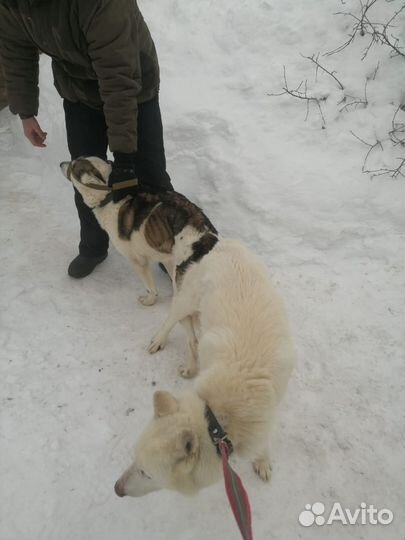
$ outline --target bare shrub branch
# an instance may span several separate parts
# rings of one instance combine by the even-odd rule
[[[350,45],[358,35],[363,36],[369,36],[370,40],[363,53],[362,60],[364,60],[373,45],[377,43],[388,46],[395,55],[405,57],[405,48],[399,44],[399,38],[395,37],[390,30],[394,27],[393,23],[400,13],[405,10],[405,4],[397,11],[393,15],[386,23],[375,22],[370,20],[369,15],[369,10],[379,0],[368,0],[365,4],[360,0],[360,12],[358,15],[346,12],[337,12],[336,15],[340,15],[352,18],[355,20],[352,30],[347,41],[333,50],[326,53],[327,56],[340,52]]]
[[[366,155],[363,163],[362,172],[366,172],[365,169],[367,161],[371,153],[375,148],[380,147],[383,151],[383,147],[381,141],[378,140],[373,144],[367,142],[361,138],[352,131],[350,131],[351,134],[362,143],[367,146],[369,147],[369,149]]]
[[[365,157],[362,168],[363,173],[371,174],[373,177],[376,176],[388,175],[393,178],[397,178],[399,176],[405,177],[405,157],[400,157],[396,159],[399,160],[399,165],[396,167],[388,168],[370,169],[366,168],[368,159],[373,150],[379,147],[383,150],[382,142],[378,140],[373,144],[367,142],[352,131],[350,132],[353,136],[363,144],[369,147],[369,149]]]
[[[389,56],[405,58],[405,45],[401,44],[399,38],[394,35],[398,16],[405,11],[405,0],[401,2],[402,6],[397,9],[386,22],[377,22],[373,16],[376,11],[371,9],[379,2],[380,6],[385,3],[390,3],[394,0],[359,0],[359,6],[356,13],[340,12],[336,14],[347,17],[353,21],[353,25],[345,43],[323,55],[329,56],[342,51],[347,47],[358,37],[366,37],[361,60],[365,59],[375,44],[390,48]],[[391,128],[382,140],[377,140],[373,143],[367,142],[351,131],[352,135],[368,148],[362,167],[362,172],[371,174],[374,176],[389,175],[393,178],[405,177],[405,159],[404,155],[405,141],[405,120],[399,111],[405,111],[405,94],[403,94],[399,105],[393,114],[391,122]],[[363,97],[354,96],[346,93],[344,84],[339,79],[334,70],[329,70],[319,61],[320,53],[309,56],[300,55],[305,59],[311,62],[315,67],[315,84],[318,80],[318,75],[320,71],[329,75],[337,85],[341,93],[337,100],[337,108],[341,113],[368,107],[368,84],[370,80],[375,80],[379,69],[379,62],[372,72],[367,75],[364,85]],[[317,106],[322,120],[322,128],[326,127],[322,103],[328,99],[327,95],[323,96],[318,92],[308,92],[308,80],[303,80],[294,90],[289,86],[286,73],[286,68],[284,65],[284,84],[283,91],[278,94],[267,94],[272,96],[288,95],[305,102],[307,111],[305,121],[309,115],[311,102]],[[369,167],[370,156],[377,150],[383,152],[387,150],[391,151],[396,148],[402,149],[402,156],[394,158],[395,163],[392,167],[388,166],[375,169]],[[342,5],[347,6],[346,0],[341,0]],[[336,93],[332,95],[336,97]]]
[[[329,75],[336,81],[338,85],[341,90],[345,90],[343,85],[335,75],[334,76],[335,71],[329,71],[319,63],[319,57],[320,53],[317,54],[316,58],[314,53],[312,56],[305,56],[301,54],[302,57],[312,62],[316,65],[316,72],[320,69]]]
[[[368,0],[364,6],[360,0],[361,12],[359,17],[351,13],[343,12],[338,12],[334,14],[339,15],[350,17],[353,18],[357,21],[354,25],[347,41],[335,49],[324,54],[327,56],[335,54],[340,52],[350,45],[354,40],[358,32],[361,36],[365,36],[365,24],[367,13],[372,6],[378,1],[376,0]]]
[[[368,79],[367,79],[365,83],[364,94],[364,98],[352,98],[353,100],[342,107],[339,112],[348,111],[350,106],[351,107],[353,106],[356,110],[362,104],[365,109],[368,105],[367,89]],[[353,97],[351,96],[346,96],[349,97]]]
[[[391,26],[391,24],[394,20],[401,12],[405,10],[405,3],[391,18],[383,27],[382,31],[378,35],[381,42],[382,43],[390,47],[396,54],[401,56],[405,58],[405,50],[403,46],[399,46],[399,38],[392,35],[388,37],[388,30]],[[390,38],[391,38],[395,41],[393,43]]]
[[[389,139],[393,142],[394,146],[399,145],[402,147],[405,147],[405,122],[396,122],[396,118],[399,112],[400,111],[404,111],[405,107],[400,105],[396,110],[393,116],[391,124],[392,128],[389,133]]]
[[[315,103],[318,108],[322,121],[322,128],[324,129],[326,126],[326,122],[323,113],[321,105],[321,101],[326,101],[326,97],[324,98],[317,98],[317,97],[308,95],[307,86],[307,80],[301,81],[297,88],[293,90],[289,88],[286,72],[286,68],[287,67],[283,66],[284,78],[284,83],[283,92],[274,94],[267,94],[268,96],[273,97],[281,96],[286,94],[298,99],[306,101],[307,105],[307,114],[305,120],[307,120],[309,113],[309,108],[310,102]],[[300,90],[304,84],[304,91]]]
[[[375,176],[389,175],[393,178],[397,178],[399,176],[405,177],[405,157],[400,157],[396,159],[400,161],[398,167],[388,168],[384,168],[369,170],[364,169],[363,172],[370,174],[374,177]]]

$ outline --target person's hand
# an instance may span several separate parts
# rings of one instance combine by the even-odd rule
[[[47,132],[43,132],[35,117],[24,119],[22,121],[24,133],[25,137],[30,141],[33,146],[42,148],[46,147],[45,141],[47,136]]]
[[[127,154],[116,152],[114,154],[114,160],[108,182],[110,186],[123,181],[137,179],[136,168],[136,154]],[[117,202],[128,195],[134,196],[139,191],[137,186],[133,186],[135,187],[118,190],[113,192],[113,201]]]

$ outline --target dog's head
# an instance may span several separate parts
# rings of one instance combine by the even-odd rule
[[[97,157],[88,157],[84,158],[79,158],[70,162],[61,162],[60,167],[62,172],[67,179],[71,181],[82,196],[85,204],[91,208],[97,207],[106,197],[108,190],[97,189],[97,185],[103,187],[107,185],[109,176],[111,172],[111,164]]]
[[[136,447],[134,460],[131,466],[124,472],[115,485],[116,495],[138,497],[162,489],[171,489],[187,495],[196,493],[202,488],[215,482],[221,477],[221,465],[214,446],[208,436],[207,423],[204,414],[204,402],[194,394],[178,399],[168,392],[158,390],[154,395],[154,418],[141,436]]]

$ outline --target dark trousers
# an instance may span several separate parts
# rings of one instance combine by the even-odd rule
[[[138,178],[142,183],[150,184],[155,188],[166,190],[172,190],[170,178],[166,171],[166,162],[163,141],[163,131],[158,98],[138,105],[138,145],[136,161],[136,169]],[[96,156],[106,160],[108,142],[106,121],[102,111],[93,109],[83,104],[64,100],[64,106],[68,147],[72,160],[84,156]],[[75,189],[75,201],[80,221],[80,235],[79,254],[89,257],[103,256],[108,251],[108,235],[100,227],[91,209],[86,206],[80,194]]]

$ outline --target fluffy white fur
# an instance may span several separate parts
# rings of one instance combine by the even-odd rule
[[[221,478],[221,462],[209,437],[205,415],[205,404],[209,405],[232,441],[236,453],[252,460],[255,471],[263,480],[269,480],[271,473],[268,445],[273,413],[285,390],[293,364],[293,354],[286,315],[281,299],[271,285],[265,267],[250,251],[236,241],[220,240],[214,248],[198,263],[192,265],[187,271],[179,289],[174,295],[167,320],[152,341],[149,350],[153,352],[163,348],[171,330],[177,322],[187,320],[191,353],[189,363],[183,368],[184,376],[194,376],[197,371],[197,355],[200,371],[193,390],[176,398],[168,392],[159,391],[154,394],[154,417],[137,444],[135,461],[116,483],[116,492],[120,495],[140,496],[163,488],[172,489],[186,494],[193,493]]]

